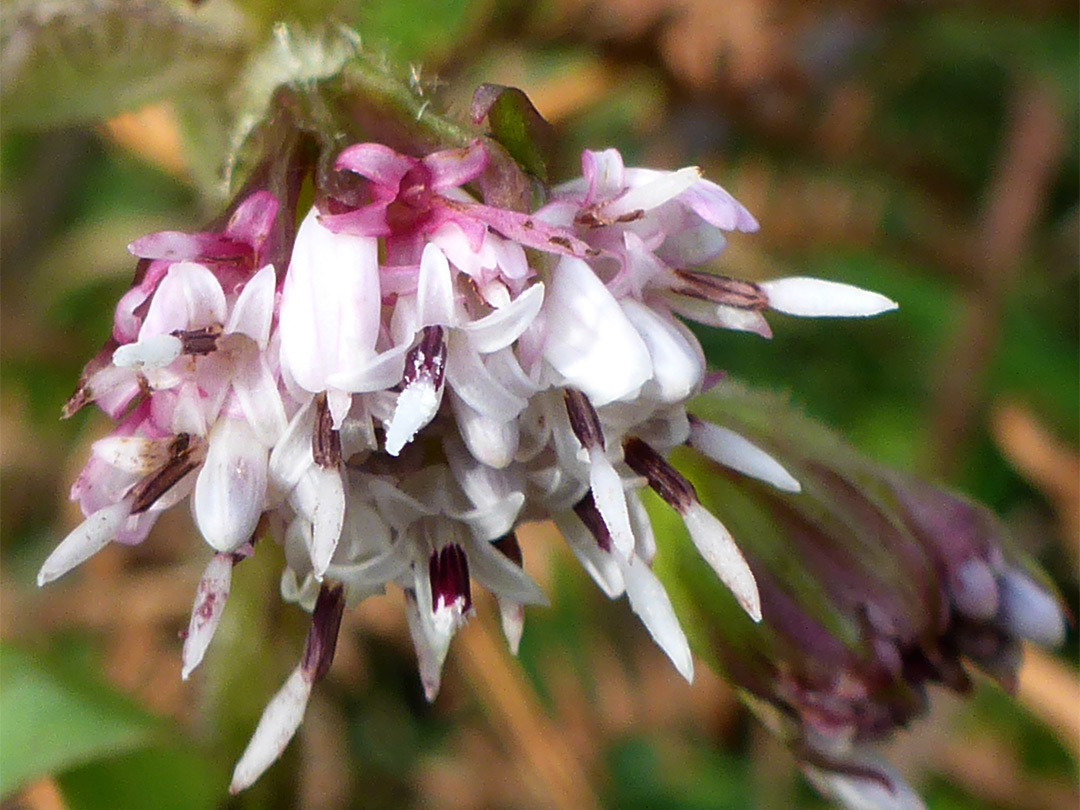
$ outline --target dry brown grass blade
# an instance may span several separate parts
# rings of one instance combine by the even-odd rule
[[[182,137],[172,107],[166,103],[149,106],[137,111],[121,114],[103,123],[101,127],[104,134],[119,145],[151,164],[176,177],[186,181],[191,177],[190,168],[184,156]]]
[[[1028,644],[1025,650],[1025,661],[1019,673],[1017,693],[1018,698],[1025,707],[1054,731],[1062,743],[1074,757],[1080,758],[1080,676],[1047,652]]]

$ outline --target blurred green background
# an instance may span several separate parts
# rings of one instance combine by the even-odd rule
[[[519,660],[506,654],[490,599],[452,645],[442,693],[433,707],[424,703],[397,592],[369,600],[346,618],[337,659],[283,761],[240,798],[225,795],[228,775],[264,705],[300,652],[306,617],[277,598],[278,559],[266,552],[240,569],[217,641],[190,682],[179,681],[180,638],[207,553],[185,514],[169,514],[141,548],[110,548],[57,584],[38,592],[33,575],[51,547],[80,519],[66,492],[107,420],[88,409],[66,423],[57,419],[83,365],[109,333],[113,306],[131,279],[128,241],[160,228],[195,230],[220,207],[219,163],[228,135],[219,113],[232,102],[209,80],[236,69],[267,34],[277,3],[209,1],[184,13],[214,35],[194,33],[184,56],[197,69],[150,76],[178,92],[170,105],[153,102],[161,84],[115,100],[142,112],[97,122],[93,98],[73,116],[61,92],[80,81],[63,70],[12,77],[21,26],[45,4],[10,4],[5,8],[3,138],[0,142],[2,519],[0,600],[0,787],[4,808],[327,808],[812,808],[826,806],[798,776],[791,759],[742,709],[730,687],[703,668],[688,688],[651,643],[623,602],[607,603],[546,526],[524,532],[526,566],[551,595],[551,609],[529,611]],[[899,314],[868,322],[772,320],[775,338],[700,330],[712,364],[757,386],[782,390],[870,456],[951,484],[994,507],[1075,606],[1080,545],[1078,194],[1078,30],[1075,4],[1062,2],[806,3],[789,0],[371,0],[330,4],[308,0],[290,9],[308,24],[331,14],[360,30],[365,48],[399,67],[436,104],[463,118],[477,83],[521,86],[560,133],[556,179],[578,173],[580,148],[618,146],[629,164],[671,168],[696,163],[749,207],[763,225],[759,234],[732,236],[724,271],[747,279],[802,274],[842,280],[884,292],[901,304]],[[1064,651],[1030,654],[1016,703],[983,682],[968,705],[938,694],[932,715],[901,736],[889,752],[934,810],[1075,809],[1080,715],[1074,629]],[[154,4],[118,4],[116,37],[138,37]]]

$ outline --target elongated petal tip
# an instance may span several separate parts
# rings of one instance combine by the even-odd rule
[[[37,583],[39,587],[55,580],[88,559],[102,549],[113,539],[123,526],[130,514],[131,506],[130,500],[125,500],[100,509],[89,516],[58,545],[41,566],[37,576]]]
[[[517,656],[519,651],[521,639],[523,635],[524,625],[524,607],[519,603],[500,598],[498,602],[500,610],[501,626],[511,654]]]
[[[709,423],[694,421],[691,427],[690,444],[714,461],[743,474],[766,482],[783,491],[795,493],[801,492],[801,485],[778,461],[736,432]]]
[[[226,603],[231,585],[232,569],[234,564],[232,554],[219,553],[214,555],[205,570],[196,592],[195,600],[182,652],[182,665],[181,678],[186,681],[202,660],[215,633]]]
[[[702,557],[710,565],[753,621],[760,622],[762,618],[759,594],[754,576],[730,534],[720,521],[699,503],[693,503],[683,512],[682,516],[693,541]]]
[[[233,795],[252,785],[272,763],[278,759],[302,722],[312,685],[304,676],[301,668],[297,667],[281,689],[271,700],[264,711],[250,743],[235,767],[229,790]]]
[[[399,455],[405,445],[411,442],[418,431],[430,422],[437,412],[442,399],[441,392],[429,378],[419,378],[404,389],[398,397],[395,411],[386,432],[385,448],[387,453],[393,456]]]
[[[1066,633],[1065,617],[1056,599],[1044,590],[1029,577],[1018,569],[1008,569],[1000,581],[998,623],[1012,635],[1049,647],[1057,647],[1063,643]]]
[[[694,676],[693,660],[688,641],[681,627],[669,598],[661,582],[646,564],[640,559],[632,558],[628,561],[620,561],[620,566],[631,606],[655,641],[673,663],[678,671],[691,684]]]
[[[312,564],[315,576],[320,579],[324,576],[338,544],[344,522],[345,506],[345,494],[341,475],[337,469],[327,469],[315,468],[314,473],[317,477],[317,491],[313,525]]]
[[[846,284],[813,278],[793,277],[760,283],[760,287],[766,294],[771,308],[789,315],[809,317],[867,317],[898,309],[898,304],[881,294]]]
[[[590,485],[596,505],[610,533],[611,539],[616,551],[625,558],[629,558],[633,553],[635,543],[621,478],[600,447],[595,447],[590,450]]]

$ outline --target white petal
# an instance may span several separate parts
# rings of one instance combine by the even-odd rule
[[[429,242],[425,245],[420,264],[417,292],[419,322],[418,326],[452,326],[454,322],[454,293],[453,278],[447,258],[435,244]]]
[[[219,421],[211,433],[208,454],[195,485],[193,504],[196,521],[205,540],[217,551],[230,552],[251,539],[263,510],[266,497],[268,453],[244,420],[226,418]]]
[[[831,771],[803,763],[801,767],[811,783],[826,796],[837,801],[847,810],[926,810],[926,806],[917,794],[896,771],[875,758],[861,757],[850,765],[854,765],[851,772]]]
[[[235,794],[253,784],[270,765],[279,758],[301,724],[311,692],[312,685],[305,677],[299,665],[268,704],[261,717],[252,739],[235,767],[229,791]]]
[[[417,592],[410,589],[406,592],[406,616],[410,632],[417,654],[419,671],[426,698],[429,702],[433,702],[437,696],[441,685],[441,673],[448,649],[450,638],[443,636],[436,637],[430,623],[430,619],[425,620],[424,615],[430,616],[430,598],[422,606],[418,599]],[[426,583],[418,583],[419,592],[428,587]]]
[[[761,288],[765,291],[772,309],[791,315],[814,317],[862,317],[875,315],[898,308],[898,304],[881,294],[842,283],[813,278],[792,277],[759,283]]]
[[[454,330],[448,342],[446,381],[460,398],[474,410],[499,422],[504,422],[514,418],[528,405],[528,401],[511,393],[499,381],[484,365],[479,356],[459,330]]]
[[[563,257],[555,269],[543,309],[548,321],[543,356],[568,384],[584,392],[596,408],[633,394],[652,376],[653,369],[647,346],[622,311],[618,303],[588,265],[579,258]]]
[[[313,471],[317,486],[313,522],[312,566],[316,577],[321,578],[329,565],[339,541],[344,520],[345,506],[345,497],[344,488],[340,472],[336,468],[326,469],[315,466]]]
[[[386,430],[385,451],[393,456],[398,456],[404,446],[413,440],[417,432],[431,421],[437,413],[442,400],[443,386],[437,389],[430,378],[421,377],[406,386],[398,396],[393,418]]]
[[[649,390],[654,388],[656,397],[662,402],[680,402],[691,396],[700,385],[705,371],[705,363],[699,347],[692,345],[684,334],[654,311],[633,299],[627,299],[622,302],[623,311],[637,330],[648,348],[654,373]]]
[[[761,312],[753,309],[744,309],[723,305],[719,305],[708,301],[687,296],[671,295],[666,299],[674,312],[687,318],[709,326],[753,333],[769,338],[772,334],[770,327]]]
[[[270,479],[281,495],[286,495],[297,485],[304,474],[313,463],[312,448],[312,438],[315,420],[314,400],[310,400],[295,413],[284,434],[274,446],[269,459],[269,469]]]
[[[624,591],[625,587],[621,571],[614,555],[603,551],[598,545],[595,539],[573,512],[553,513],[552,518],[570,549],[583,567],[605,594],[612,599],[618,598]]]
[[[469,538],[465,543],[470,573],[477,581],[493,594],[523,604],[548,606],[549,602],[546,595],[524,570],[496,548],[488,541]]]
[[[361,563],[351,564],[331,564],[326,571],[326,576],[342,582],[351,588],[367,588],[384,585],[388,582],[394,581],[408,570],[411,560],[408,540],[400,540],[385,551]]]
[[[234,305],[225,329],[225,333],[237,333],[246,335],[256,343],[260,350],[265,350],[269,341],[275,301],[276,275],[273,265],[267,265],[254,275],[243,288]]]
[[[693,681],[693,660],[687,639],[676,616],[670,600],[662,584],[645,562],[633,556],[628,560],[618,560],[625,584],[627,596],[631,606],[658,645],[671,660],[681,675],[689,682]]]
[[[602,214],[606,217],[616,217],[639,209],[647,211],[657,207],[681,194],[701,179],[701,170],[696,167],[687,167],[673,172],[657,172],[653,178],[646,182],[631,187],[621,197],[602,207]]]
[[[767,453],[737,433],[714,424],[695,420],[691,424],[690,443],[697,449],[714,461],[743,474],[766,482],[781,490],[796,493],[801,491],[801,485],[780,463]]]
[[[353,393],[368,393],[393,387],[401,381],[404,370],[405,355],[410,347],[408,343],[403,343],[385,351],[368,357],[361,362],[352,362],[347,359],[342,362],[342,370],[328,375],[326,379],[327,386]]]
[[[657,550],[656,540],[649,516],[637,492],[631,490],[626,493],[628,509],[636,542],[635,547],[635,556],[651,566]]]
[[[495,469],[505,469],[513,461],[518,445],[519,438],[517,422],[513,420],[502,421],[488,417],[471,408],[451,391],[451,405],[463,440],[472,456],[478,461]]]
[[[761,621],[760,601],[755,578],[729,532],[705,507],[698,503],[693,503],[683,512],[682,516],[693,541],[702,557],[713,569],[721,580],[731,591],[740,605],[755,622]]]
[[[183,345],[180,339],[170,334],[157,334],[148,336],[135,343],[126,344],[119,347],[114,351],[112,359],[115,366],[128,369],[151,369],[162,368],[169,365],[181,355]]]
[[[524,607],[519,603],[500,597],[497,601],[500,612],[501,625],[512,655],[517,657],[524,628]]]
[[[590,485],[595,503],[610,533],[614,549],[625,558],[632,555],[635,543],[628,512],[621,478],[600,446],[589,449],[590,467]]]
[[[232,554],[218,553],[213,556],[205,569],[197,589],[194,604],[182,653],[182,679],[186,680],[201,661],[213,637],[223,612],[230,591],[233,565],[234,565]]]
[[[123,527],[130,515],[131,507],[131,498],[105,507],[91,514],[58,545],[44,562],[37,576],[37,582],[40,587],[56,579],[91,557],[107,545]]]
[[[529,327],[541,309],[544,296],[544,284],[538,283],[525,290],[515,299],[479,320],[463,323],[460,328],[468,335],[471,346],[480,353],[490,353],[509,346]]]

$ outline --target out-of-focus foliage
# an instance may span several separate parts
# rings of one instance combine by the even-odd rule
[[[191,682],[179,681],[179,637],[205,557],[190,525],[172,516],[138,549],[111,549],[44,593],[32,587],[36,566],[77,517],[64,495],[105,423],[96,415],[56,421],[81,367],[108,333],[112,306],[134,269],[123,245],[148,231],[197,228],[221,207],[222,171],[242,102],[229,94],[232,78],[249,74],[281,4],[260,1],[11,3],[3,11],[0,263],[3,574],[0,580],[0,789],[32,808],[177,807],[822,807],[769,737],[742,711],[731,689],[701,666],[694,687],[684,686],[621,603],[608,603],[573,566],[546,526],[521,536],[526,566],[551,595],[552,609],[530,612],[517,663],[500,646],[493,605],[486,603],[452,648],[443,694],[434,706],[424,704],[396,593],[369,601],[347,617],[337,659],[287,757],[248,794],[226,799],[227,773],[263,706],[294,660],[304,617],[279,602],[268,556],[239,570],[218,643]],[[695,162],[747,205],[763,225],[758,234],[733,236],[720,270],[751,279],[804,273],[880,290],[902,305],[888,320],[827,323],[775,318],[773,341],[732,333],[700,333],[713,365],[757,387],[782,390],[875,459],[946,481],[998,510],[1021,545],[1041,559],[1070,603],[1077,602],[1079,345],[1078,25],[1072,4],[808,4],[787,0],[585,0],[424,2],[308,0],[288,6],[309,31],[339,20],[360,30],[362,51],[412,81],[425,100],[467,122],[472,91],[481,82],[522,87],[558,133],[547,172],[553,181],[575,172],[581,147],[618,146],[630,163],[672,168]],[[985,682],[965,710],[945,701],[891,752],[934,809],[1076,807],[1076,631],[1059,657],[1032,654],[1016,707]],[[101,671],[102,684],[72,678],[71,671]],[[82,27],[80,15],[104,10],[106,21]],[[91,123],[166,98],[169,104]]]

